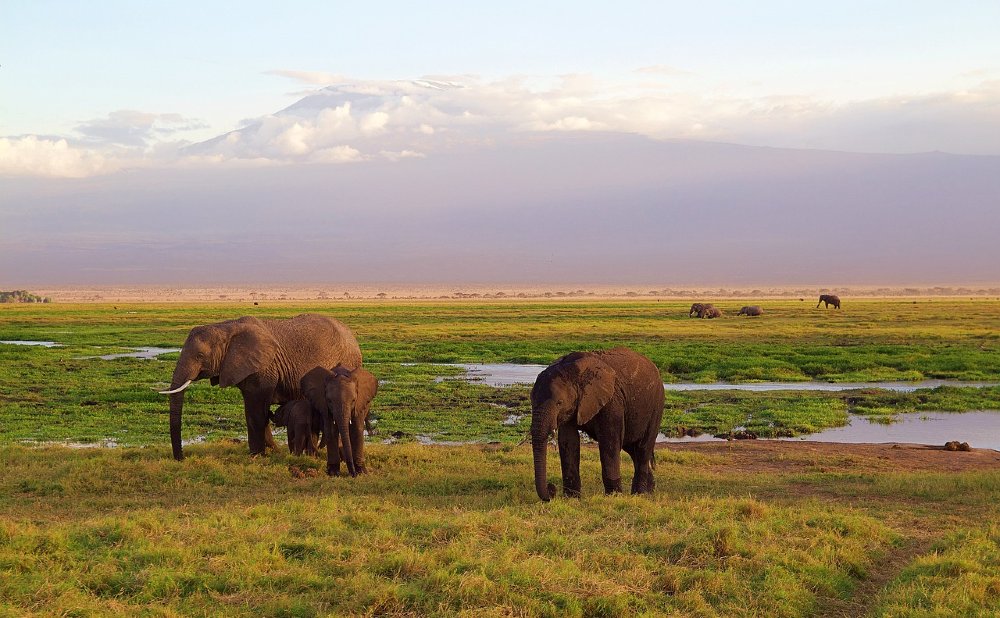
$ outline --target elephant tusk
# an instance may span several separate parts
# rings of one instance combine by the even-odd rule
[[[171,390],[159,391],[160,394],[172,394],[180,392],[186,389],[193,381],[189,379],[184,383],[180,386],[176,388]]]

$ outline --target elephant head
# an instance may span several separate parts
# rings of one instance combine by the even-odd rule
[[[576,427],[586,424],[610,401],[615,392],[617,376],[614,370],[593,353],[572,353],[558,360],[539,375],[531,392],[532,415],[531,434],[536,492],[544,502],[554,497],[556,489],[553,484],[547,484],[547,444],[549,435],[561,425],[567,424]]]
[[[338,447],[338,434],[345,450],[344,457],[349,459],[351,456],[348,423],[341,420],[339,416],[339,410],[333,417],[334,410],[327,396],[327,382],[335,376],[334,371],[321,367],[315,367],[304,375],[300,381],[300,387],[304,396],[309,402],[312,408],[322,419],[323,435],[328,451],[328,461]],[[337,434],[332,431],[333,423],[337,425]],[[338,369],[342,369],[338,364]]]
[[[270,365],[277,354],[278,344],[272,335],[254,318],[242,318],[234,320],[196,327],[191,330],[184,344],[174,370],[170,389],[160,392],[170,395],[170,432],[173,455],[176,460],[183,459],[181,439],[181,420],[185,389],[194,381],[207,378],[215,385],[225,387],[239,384],[249,376]]]

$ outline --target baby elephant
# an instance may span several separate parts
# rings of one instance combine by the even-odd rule
[[[763,312],[760,306],[743,306],[737,315],[756,316],[760,316]]]
[[[317,413],[307,399],[297,399],[282,405],[275,412],[273,418],[275,425],[287,426],[287,434],[289,451],[295,455],[300,455],[304,453],[314,456],[318,454],[318,434],[323,425],[322,417]]]
[[[321,410],[325,438],[327,442],[327,474],[339,475],[341,458],[343,458],[351,476],[366,472],[364,460],[364,434],[372,400],[377,393],[378,381],[372,374],[363,368],[351,369],[339,365],[330,370],[320,367],[314,368],[301,379],[301,387],[314,408]]]

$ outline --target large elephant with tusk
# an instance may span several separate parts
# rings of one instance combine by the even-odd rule
[[[183,391],[194,381],[206,378],[219,387],[237,386],[243,395],[250,454],[262,454],[268,441],[268,418],[271,404],[282,404],[300,397],[300,380],[309,371],[317,367],[335,367],[338,363],[353,370],[362,364],[362,355],[355,336],[349,328],[338,320],[315,314],[303,314],[289,319],[263,319],[247,317],[196,327],[191,330],[182,349],[174,371],[170,389],[160,392],[170,396],[170,433],[174,459],[183,460],[181,437],[181,419],[184,396]]]

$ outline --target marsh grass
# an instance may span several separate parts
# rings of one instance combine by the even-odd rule
[[[518,444],[530,423],[527,387],[498,388],[441,379],[457,369],[409,363],[474,362],[547,363],[570,350],[629,345],[653,358],[667,380],[865,380],[940,378],[1000,381],[1000,302],[936,301],[850,301],[839,313],[788,300],[766,303],[762,320],[730,317],[743,302],[716,302],[728,316],[710,321],[687,319],[687,303],[395,303],[131,305],[0,306],[0,339],[57,340],[64,348],[0,347],[0,615],[552,615],[805,616],[849,598],[915,535],[935,534],[944,541],[901,573],[879,599],[880,615],[971,615],[997,592],[996,521],[1000,476],[998,472],[930,473],[888,469],[883,459],[788,453],[766,471],[731,470],[727,457],[658,451],[657,492],[653,497],[601,496],[599,465],[593,449],[585,449],[582,471],[585,498],[540,504],[532,490],[530,450]],[[357,332],[368,366],[384,382],[374,406],[378,433],[368,450],[372,474],[356,479],[327,478],[318,459],[277,453],[252,461],[247,455],[239,391],[196,383],[189,390],[183,419],[188,458],[179,464],[168,457],[166,402],[155,391],[168,381],[176,354],[149,361],[80,359],[133,346],[179,347],[191,326],[249,314],[285,317],[312,310],[341,318]],[[743,427],[762,436],[795,434],[843,424],[850,411],[888,420],[902,411],[1000,409],[1000,389],[945,388],[906,394],[865,391],[842,393],[669,392],[662,427],[667,433],[689,428],[719,434]],[[411,444],[416,436],[500,443],[447,449]],[[124,448],[74,449],[43,444],[50,441],[100,444],[110,439]],[[402,444],[377,444],[389,436]]]
[[[384,383],[372,407],[381,436],[407,441],[423,435],[436,440],[519,442],[528,428],[527,387],[495,388],[437,378],[457,374],[457,369],[418,363],[471,362],[526,362],[546,364],[567,351],[629,345],[653,358],[667,380],[734,381],[827,379],[838,381],[938,378],[1000,380],[1000,303],[984,300],[919,302],[864,300],[836,313],[789,301],[768,302],[765,318],[732,318],[739,303],[718,301],[728,316],[711,321],[686,318],[686,302],[517,302],[463,303],[391,302],[276,304],[257,307],[237,304],[167,305],[21,305],[0,307],[0,339],[55,340],[66,347],[47,348],[0,345],[0,441],[114,443],[132,446],[161,443],[165,436],[166,404],[155,391],[168,383],[176,353],[153,360],[123,359],[108,361],[81,358],[137,346],[179,347],[191,326],[248,314],[283,318],[305,311],[326,313],[344,320],[356,331],[369,367]],[[662,430],[669,435],[688,428],[721,435],[742,427],[762,437],[791,436],[845,424],[849,411],[890,421],[897,413],[926,410],[1000,409],[1000,389],[945,388],[915,393],[669,393]],[[187,441],[246,436],[239,392],[197,383],[189,390],[182,433]],[[519,422],[503,424],[512,414]]]
[[[873,615],[877,617],[956,616],[1000,616],[1000,526],[994,523],[982,528],[962,528],[953,531],[933,545],[932,553],[920,557],[904,569],[882,594]]]
[[[318,467],[318,460],[279,454],[250,461],[242,445],[215,443],[191,446],[185,462],[172,462],[166,448],[74,450],[60,447],[0,447],[0,496],[0,600],[7,612],[59,614],[394,615],[456,614],[581,616],[637,614],[806,616],[830,599],[845,599],[907,532],[899,512],[907,496],[903,482],[870,489],[881,506],[865,508],[805,493],[797,475],[718,473],[719,458],[689,453],[662,453],[658,460],[658,492],[652,497],[600,496],[597,454],[588,448],[583,461],[584,499],[539,503],[532,490],[530,450],[524,447],[429,447],[417,445],[371,446],[372,474],[354,479],[309,476],[293,479],[289,469]],[[968,488],[976,512],[991,508],[982,489]],[[815,479],[825,491],[851,479],[833,474]],[[973,557],[971,571],[989,573],[993,563]],[[930,486],[948,485],[949,479],[929,477]],[[906,603],[908,592],[892,593]]]

